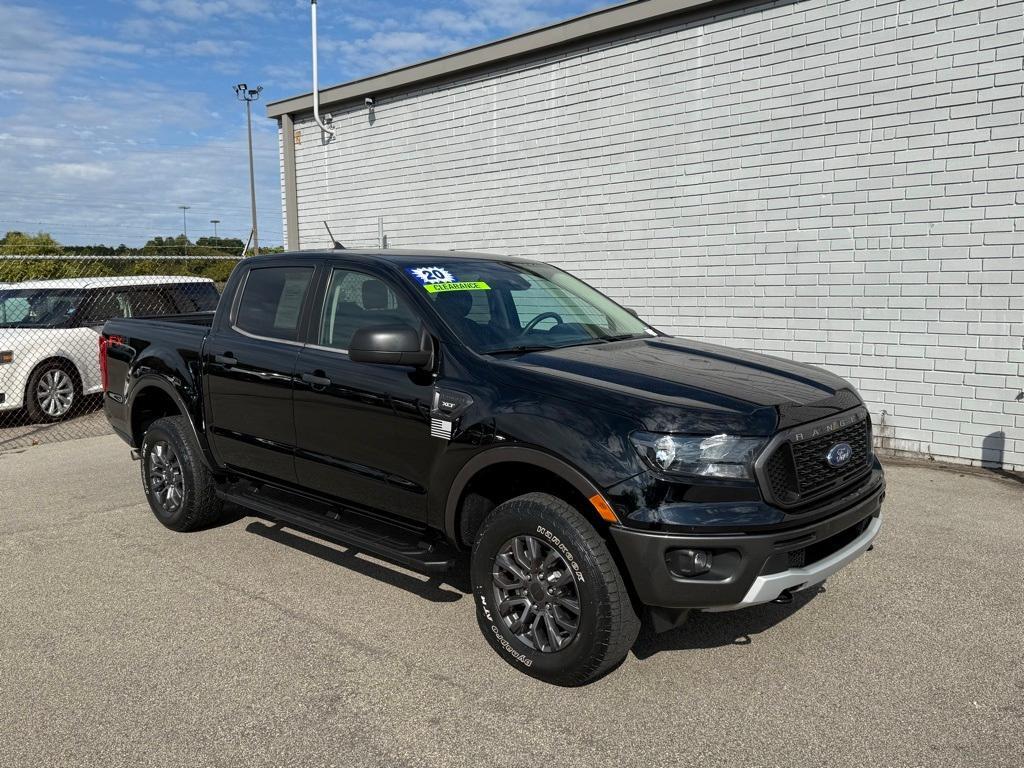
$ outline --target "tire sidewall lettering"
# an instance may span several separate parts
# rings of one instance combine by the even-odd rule
[[[532,667],[534,663],[533,659],[513,646],[511,642],[506,638],[502,631],[494,620],[485,595],[486,587],[478,584],[475,589],[478,595],[480,604],[480,609],[490,626],[490,630],[501,648],[517,661],[527,667]]]
[[[618,572],[606,567],[611,557],[602,540],[579,511],[563,500],[541,493],[523,495],[498,505],[484,520],[474,541],[470,566],[475,618],[487,644],[501,661],[530,676],[557,685],[578,685],[596,678],[625,656],[636,630],[634,624],[614,624],[625,590],[620,588],[614,596],[607,587],[621,581]],[[547,575],[568,584],[571,575],[578,591],[580,613],[577,632],[572,642],[557,651],[543,652],[525,643],[514,634],[498,606],[506,594],[494,584],[495,559],[508,540],[518,536],[532,537],[543,545],[542,550],[556,553],[563,561],[559,566],[560,575],[556,577],[553,568]]]
[[[500,630],[497,625],[492,623],[491,630],[500,646],[510,655],[518,661],[527,667],[532,667],[534,661],[527,656],[513,647],[509,640],[507,640]]]
[[[478,590],[482,593],[478,595],[480,600],[482,610],[488,622],[494,622],[490,611],[487,605],[486,597],[482,592],[484,588],[482,587],[478,587]]]
[[[572,569],[577,580],[582,583],[586,582],[579,561],[559,538],[545,527],[541,525],[537,525],[536,532],[549,541],[566,559]]]
[[[144,439],[143,444],[143,448],[141,453],[142,469],[141,475],[144,489],[144,493],[148,496],[151,492],[148,467],[150,462],[148,462],[150,451],[149,441]]]

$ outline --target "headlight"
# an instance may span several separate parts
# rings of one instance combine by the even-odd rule
[[[631,440],[638,451],[653,468],[668,473],[698,477],[753,480],[753,461],[766,442],[764,438],[735,437],[723,434],[711,436],[689,436],[636,432],[631,435]]]
[[[5,364],[9,364],[13,362],[13,351],[0,351],[0,365]]]

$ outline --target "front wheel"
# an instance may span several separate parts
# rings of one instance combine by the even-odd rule
[[[489,643],[509,664],[536,678],[558,685],[581,685],[598,678],[624,659],[639,632],[639,622],[620,574],[606,544],[590,523],[571,504],[547,494],[533,493],[509,500],[495,508],[483,522],[473,546],[471,570],[478,622]]]

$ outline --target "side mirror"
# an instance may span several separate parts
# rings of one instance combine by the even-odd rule
[[[429,367],[433,360],[433,342],[425,327],[418,331],[407,325],[381,325],[360,328],[353,335],[349,345],[348,355],[352,361],[366,363],[413,366],[419,368]]]
[[[639,313],[636,309],[628,307],[625,307],[626,311],[638,319],[640,319]]]

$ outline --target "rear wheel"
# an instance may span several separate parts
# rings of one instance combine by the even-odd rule
[[[41,364],[31,375],[26,390],[26,409],[31,420],[35,422],[55,422],[66,418],[77,405],[81,393],[77,378],[65,362],[54,361]]]
[[[598,678],[624,659],[639,632],[639,622],[620,574],[604,540],[578,511],[562,499],[536,492],[513,499],[496,507],[482,524],[473,546],[471,573],[479,623],[489,643],[509,664],[532,676],[558,685],[581,685]]]
[[[216,494],[213,478],[204,460],[187,418],[182,415],[160,418],[150,426],[143,437],[141,449],[141,467],[144,490],[153,513],[162,524],[175,531],[190,531],[206,527],[218,521],[222,517],[223,502]]]

